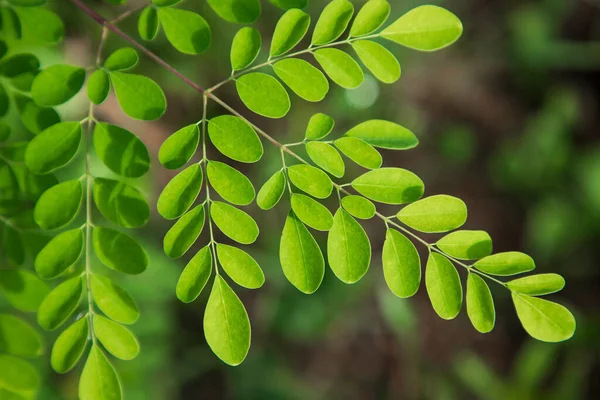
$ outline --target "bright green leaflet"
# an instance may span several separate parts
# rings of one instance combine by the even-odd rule
[[[15,94],[13,96],[19,115],[21,121],[28,130],[35,134],[37,134],[54,125],[60,122],[60,118],[54,109],[47,107],[40,107],[31,99],[25,96],[19,94]]]
[[[162,165],[169,169],[178,169],[185,165],[192,157],[195,153],[199,144],[200,135],[198,126],[195,123],[184,127],[180,129],[167,138],[160,148],[158,157]]]
[[[93,315],[93,326],[95,335],[109,353],[118,358],[124,360],[129,360],[133,359],[139,354],[140,348],[139,342],[132,332],[123,326],[100,315]]]
[[[275,28],[271,44],[270,53],[270,57],[277,57],[283,55],[288,52],[298,44],[305,35],[310,25],[310,16],[306,13],[298,9],[290,9],[280,18]]]
[[[372,202],[365,198],[361,196],[353,195],[342,198],[341,204],[345,210],[353,216],[360,219],[369,219],[375,216],[376,212],[376,207]]]
[[[38,254],[35,260],[35,269],[39,276],[44,279],[52,279],[57,277],[76,262],[83,251],[84,237],[83,231],[79,228],[63,232],[52,238]]]
[[[255,60],[259,53],[261,48],[261,35],[255,28],[249,27],[244,27],[239,30],[234,37],[230,53],[230,60],[233,71],[240,70],[247,67]]]
[[[351,36],[358,37],[370,34],[377,30],[387,19],[391,10],[389,3],[385,0],[370,0],[363,6],[357,15],[352,25],[350,32]]]
[[[105,61],[104,66],[108,71],[121,71],[128,70],[136,66],[139,61],[138,53],[132,48],[128,47],[124,47],[117,50],[112,53]]]
[[[119,379],[114,368],[98,345],[94,344],[91,349],[81,375],[79,386],[79,398],[82,400],[118,400],[122,399],[122,391]]]
[[[345,169],[344,162],[340,154],[334,147],[327,143],[319,142],[313,141],[315,142],[308,142],[305,146],[308,154],[312,161],[320,167],[334,176],[338,178],[344,177]]]
[[[212,269],[212,254],[209,246],[207,245],[200,250],[188,263],[179,278],[176,288],[176,294],[179,300],[185,303],[189,303],[195,300],[199,295],[210,277]]]
[[[406,225],[421,232],[432,233],[436,233],[447,232],[461,227],[467,221],[467,209],[466,205],[461,199],[446,195],[435,195],[417,201],[401,209],[397,214],[397,218]]]
[[[6,314],[0,314],[0,337],[2,337],[2,341],[0,341],[0,352],[22,357],[37,357],[43,353],[43,347],[42,338],[40,334],[26,322],[12,315]]]
[[[197,206],[182,216],[170,229],[165,236],[163,244],[165,253],[171,258],[179,258],[185,254],[198,238],[203,228],[205,221],[205,213],[204,204]]]
[[[61,42],[64,36],[64,26],[62,20],[53,12],[46,8],[15,8],[16,12],[19,18],[23,33],[23,37],[26,41],[32,39],[39,43],[55,45]]]
[[[137,306],[131,297],[126,291],[106,277],[93,274],[91,277],[91,288],[94,300],[99,309],[110,318],[118,322],[125,324],[133,324],[139,317],[139,311]]]
[[[51,357],[51,367],[57,372],[63,374],[72,369],[77,363],[83,354],[88,340],[89,328],[88,318],[84,316],[63,331],[56,340],[52,348]]]
[[[382,120],[370,120],[359,124],[345,133],[345,137],[352,137],[361,139],[375,147],[396,150],[404,150],[411,149],[417,146],[419,142],[416,136],[409,130],[393,122]]]
[[[334,145],[345,155],[360,166],[369,169],[375,169],[380,168],[383,162],[381,154],[374,148],[362,139],[350,137],[343,137],[334,141]]]
[[[189,11],[173,8],[158,8],[158,17],[168,40],[177,50],[183,53],[193,55],[202,53],[210,46],[211,40],[211,31],[209,26],[203,17],[196,13]]]
[[[278,80],[271,76],[264,73],[254,72],[239,77],[236,81],[236,86],[238,94],[243,103],[252,111],[262,116],[276,119],[284,117],[288,112],[291,106],[288,93]]]
[[[48,287],[41,279],[31,272],[23,270],[18,270],[4,269],[0,271],[0,291],[8,302],[17,309],[26,312],[35,312],[49,291]]]
[[[385,280],[392,293],[399,297],[406,298],[413,296],[418,291],[421,280],[421,272],[420,257],[413,243],[401,233],[394,229],[387,229],[382,255],[382,261]]]
[[[261,6],[259,0],[208,0],[208,3],[215,12],[222,18],[229,22],[245,24],[253,23],[259,16],[261,11]]]
[[[159,26],[158,14],[156,8],[149,6],[143,9],[139,17],[138,22],[138,32],[140,36],[143,40],[153,40],[157,35],[159,30]]]
[[[210,120],[208,126],[208,131],[210,139],[214,146],[224,155],[236,161],[247,163],[253,163],[260,160],[264,152],[262,144],[253,128],[247,123],[240,118],[229,115],[221,115]]]
[[[352,187],[365,197],[375,201],[387,204],[400,204],[412,202],[420,198],[424,192],[424,185],[420,178],[413,173],[407,170],[399,168],[382,168],[376,170],[370,171],[356,178],[352,183]]]
[[[535,269],[535,264],[533,259],[529,256],[523,253],[517,252],[505,252],[492,255],[484,258],[476,262],[474,265],[478,270],[491,274],[501,276],[507,276],[514,275],[531,271]]]
[[[303,223],[314,229],[321,231],[327,231],[331,229],[333,225],[333,217],[330,211],[324,206],[310,197],[301,194],[293,193],[291,199],[291,206],[294,213]]]
[[[431,5],[424,5],[413,9],[408,12],[382,31],[381,36],[404,46],[418,50],[425,51],[434,51],[448,46],[455,42],[461,36],[463,29],[461,21],[455,15],[443,8]]]
[[[495,323],[495,310],[492,295],[486,282],[478,275],[469,272],[467,282],[466,303],[468,316],[475,329],[481,333],[487,333],[493,330]]]
[[[118,174],[127,177],[136,178],[145,174],[149,170],[150,161],[148,151],[145,145],[134,134],[123,128],[105,123],[97,123],[93,135],[94,146],[98,157],[109,169]]]
[[[263,210],[270,210],[279,202],[285,190],[286,180],[284,172],[282,170],[278,171],[262,186],[257,195],[256,204]]]
[[[235,247],[222,244],[217,244],[217,253],[218,259],[224,270],[231,279],[240,286],[250,289],[258,289],[264,284],[265,278],[262,270],[256,261],[246,252]]]
[[[332,117],[322,113],[318,113],[313,115],[310,119],[306,130],[305,137],[306,140],[318,140],[323,138],[327,136],[334,128],[335,122]]]
[[[324,8],[320,16],[314,29],[311,44],[314,45],[321,45],[329,43],[338,38],[345,30],[354,12],[354,6],[347,0],[333,0]]]
[[[290,283],[303,293],[308,294],[314,293],[320,286],[324,276],[325,269],[323,256],[320,248],[312,235],[304,225],[291,210],[287,217],[283,230],[280,243],[280,261],[284,274]]]
[[[443,319],[450,320],[455,318],[459,313],[462,306],[462,287],[459,275],[456,269],[450,261],[445,257],[434,252],[430,253],[426,267],[425,277],[426,289],[432,305],[436,313]]]
[[[221,202],[212,202],[210,206],[210,212],[213,221],[220,230],[227,236],[238,243],[245,244],[251,244],[255,242],[259,234],[259,230],[258,226],[252,217],[246,213],[228,204]]]
[[[253,186],[249,179],[243,174],[234,168],[224,163],[213,161],[209,161],[207,167],[207,177],[211,185],[222,198],[231,203],[238,205],[249,205],[254,199],[255,195],[255,191]]]
[[[183,0],[152,0],[152,4],[153,4],[159,7],[167,7],[175,5],[181,2]]]
[[[250,344],[250,322],[246,311],[241,301],[221,276],[216,276],[206,307],[204,318],[204,331],[207,342],[214,353],[224,362],[233,366],[239,365],[245,358],[249,350]]]
[[[298,58],[288,58],[276,62],[273,66],[275,72],[280,79],[296,94],[305,100],[312,102],[318,102],[324,99],[329,89],[329,84],[327,79],[321,71],[306,61]]]
[[[142,247],[131,237],[115,230],[96,226],[93,230],[92,241],[95,253],[101,262],[108,267],[114,270],[122,273],[135,275],[144,272],[148,265],[148,258]]]
[[[336,276],[344,283],[351,284],[359,281],[366,273],[370,265],[371,253],[371,247],[369,239],[361,225],[349,214],[341,208],[335,213],[333,226],[329,232],[327,244],[327,249],[329,265]]]
[[[199,164],[193,164],[181,172],[170,181],[163,190],[158,200],[157,205],[158,212],[166,219],[174,219],[178,218],[186,212],[195,201],[199,193],[202,186],[203,176],[202,169]]]
[[[104,102],[108,96],[110,89],[110,81],[108,73],[104,70],[98,69],[93,72],[88,79],[87,86],[87,94],[90,101],[95,104],[98,105]]]
[[[287,10],[295,8],[302,9],[306,7],[308,3],[308,0],[269,0],[271,3],[282,9]]]
[[[45,330],[54,330],[63,324],[76,309],[83,292],[82,280],[80,276],[76,276],[65,281],[52,290],[43,300],[37,312],[37,320],[39,325]]]
[[[456,258],[468,260],[476,260],[487,256],[492,253],[492,240],[488,233],[483,231],[461,230],[449,234],[440,239],[436,244],[442,251],[451,256]]]
[[[334,48],[323,48],[313,52],[314,56],[323,69],[334,82],[343,88],[348,89],[354,89],[361,85],[364,79],[364,75],[362,70],[356,61],[346,53],[341,50]]]
[[[513,292],[512,297],[518,316],[525,330],[535,339],[546,342],[559,342],[569,339],[574,334],[576,326],[575,320],[570,311],[563,306],[546,300],[515,293]]]
[[[94,201],[102,216],[108,220],[116,224],[125,228],[137,228],[145,225],[149,219],[150,215],[149,205],[143,195],[137,188],[116,180],[101,178],[94,178],[93,191]]]
[[[35,102],[41,106],[55,106],[63,103],[67,101],[80,91],[84,83],[86,74],[85,69],[79,67],[68,65],[53,65],[40,72],[33,81],[31,89],[31,94]]]
[[[34,214],[35,222],[43,229],[48,230],[57,229],[66,225],[73,220],[79,211],[83,197],[83,189],[81,181],[77,180],[69,180],[54,186],[44,192],[35,205]]]
[[[401,68],[399,63],[395,56],[392,53],[379,43],[367,40],[360,40],[352,43],[352,46],[359,58],[363,63],[373,74],[377,79],[384,83],[390,84],[395,82],[400,78],[401,72]]]
[[[20,394],[27,392],[34,393],[38,388],[40,384],[40,378],[35,370],[29,362],[11,355],[0,353],[0,371],[3,371],[0,375],[0,395],[8,394],[13,395],[7,400],[21,400],[25,398],[14,393],[16,392]]]
[[[37,174],[46,174],[67,164],[75,155],[79,147],[82,136],[82,130],[79,122],[62,122],[51,126],[32,139],[25,153],[25,163],[29,170]]]
[[[161,88],[151,79],[141,75],[132,74],[120,72],[111,72],[110,77],[118,102],[125,113],[132,118],[142,120],[155,120],[161,117],[164,113],[166,109],[166,98]]]
[[[324,199],[330,196],[333,189],[333,184],[328,175],[321,170],[315,167],[303,164],[298,164],[288,168],[288,176],[291,182],[297,187],[303,191],[317,198]]]
[[[517,279],[507,282],[507,285],[510,290],[526,295],[535,296],[545,295],[557,292],[563,289],[565,285],[565,281],[563,277],[557,274],[551,273],[534,275],[533,275]]]

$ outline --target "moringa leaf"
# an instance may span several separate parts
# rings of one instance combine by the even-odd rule
[[[0,341],[0,351],[11,355],[30,358],[40,356],[43,352],[43,348],[42,337],[36,330],[23,320],[12,315],[6,314],[0,314],[0,337],[2,337],[2,341]]]
[[[60,228],[66,225],[74,219],[78,213],[80,209],[83,197],[83,188],[80,180],[69,180],[58,184],[45,191],[36,203],[34,211],[34,218],[39,227],[46,230],[51,230]]]
[[[331,117],[325,114],[321,113],[317,113],[312,116],[309,121],[306,131],[305,136],[305,140],[318,140],[323,138],[327,136],[334,128],[335,122]]]
[[[321,71],[306,61],[298,58],[288,58],[276,62],[273,67],[276,74],[294,93],[305,100],[312,102],[318,102],[324,99],[329,89],[329,84],[327,79]]]
[[[116,372],[104,353],[97,344],[93,344],[80,377],[78,393],[81,400],[121,400],[123,396],[120,382]]]
[[[209,48],[211,41],[211,31],[209,26],[205,19],[197,13],[170,7],[162,7],[157,10],[159,20],[165,32],[168,41],[179,51],[185,54],[197,55],[203,52]]]
[[[262,43],[261,42],[261,35],[255,28],[249,27],[243,27],[238,31],[234,37],[230,53],[230,59],[232,70],[240,70],[245,68],[252,64],[258,55],[260,51]]]
[[[427,292],[435,312],[443,319],[450,320],[455,318],[459,313],[462,306],[462,288],[459,275],[453,264],[445,257],[439,254],[431,252],[426,266],[425,279]]]
[[[43,300],[37,312],[37,319],[38,323],[44,330],[51,331],[56,329],[62,325],[73,313],[76,309],[82,296],[83,290],[82,280],[81,276],[76,276],[65,281],[53,289]]]
[[[259,230],[258,226],[252,217],[243,211],[226,203],[216,201],[211,203],[210,208],[210,213],[213,221],[218,228],[227,236],[238,243],[245,244],[250,244],[255,242],[259,234]]]
[[[67,164],[75,155],[79,147],[82,136],[81,124],[78,122],[62,122],[51,126],[32,139],[25,153],[25,163],[31,172],[38,174],[46,174]]]
[[[317,198],[324,199],[330,196],[333,189],[333,184],[328,175],[318,168],[309,165],[301,164],[291,166],[287,169],[289,178],[292,183],[301,190]]]
[[[80,91],[85,81],[86,72],[83,68],[70,65],[62,65],[60,64],[51,66],[43,70],[37,75],[33,81],[31,89],[31,96],[38,105],[43,106],[55,106],[64,103],[70,99]]]
[[[185,254],[198,238],[203,228],[205,221],[205,215],[204,204],[201,204],[184,214],[170,229],[165,236],[163,244],[165,253],[171,258],[179,258]]]
[[[93,188],[93,194],[95,203],[102,216],[108,220],[116,224],[125,228],[135,228],[144,226],[150,218],[150,211],[149,206],[144,196],[139,190],[134,187],[119,181],[105,178],[95,178]]]
[[[260,160],[264,152],[262,144],[255,131],[250,125],[240,118],[229,115],[221,115],[210,120],[208,126],[208,131],[210,139],[214,146],[224,155],[236,161],[247,163],[253,163]]]
[[[139,61],[139,58],[136,50],[130,47],[124,47],[116,50],[107,58],[104,64],[104,68],[110,72],[115,71],[122,71],[131,69],[136,66]]]
[[[419,142],[416,136],[409,130],[399,125],[389,121],[381,120],[370,120],[359,124],[346,132],[344,136],[362,139],[369,144],[375,147],[396,150],[405,150],[413,148],[417,146]]]
[[[139,354],[140,348],[139,342],[133,333],[129,329],[118,323],[97,314],[93,316],[93,324],[94,332],[97,338],[103,346],[109,353],[118,358],[124,360],[132,360]]]
[[[256,200],[257,205],[264,210],[270,210],[279,202],[285,190],[286,180],[284,172],[281,170],[275,173],[262,187],[259,191]]]
[[[108,73],[102,69],[98,69],[93,72],[88,79],[87,86],[87,94],[90,101],[95,104],[98,105],[104,102],[108,96],[110,89],[110,79]]]
[[[70,267],[76,263],[82,253],[84,244],[84,235],[82,229],[78,228],[66,231],[60,233],[49,241],[45,246],[37,255],[35,259],[35,270],[42,279],[53,279],[60,275]]]
[[[151,79],[141,75],[118,72],[111,72],[110,77],[119,104],[125,113],[133,119],[146,120],[155,120],[159,118],[164,114],[167,105],[165,96],[161,88]]]
[[[14,94],[13,96],[21,122],[31,133],[38,134],[46,129],[60,122],[60,118],[56,111],[52,108],[39,106],[29,97],[18,94]]]
[[[576,322],[571,312],[562,305],[542,299],[512,292],[512,297],[518,317],[527,333],[537,340],[554,343],[566,340],[573,336],[576,328]]]
[[[324,206],[310,197],[296,193],[291,196],[291,206],[294,213],[303,223],[314,229],[321,231],[327,231],[331,229],[333,225],[333,217],[330,211]]]
[[[357,15],[351,27],[350,34],[351,36],[356,37],[364,36],[374,32],[383,25],[389,16],[391,9],[389,3],[385,0],[371,0],[365,3]]]
[[[5,7],[0,8],[0,20],[2,20],[3,27],[3,34],[7,39],[18,40],[22,39],[22,27],[18,16],[13,8]]]
[[[381,167],[383,160],[381,154],[369,144],[362,139],[350,137],[343,137],[334,141],[334,145],[345,155],[362,167],[369,169],[376,169]]]
[[[512,291],[522,294],[533,296],[538,296],[545,295],[557,292],[563,289],[565,285],[565,281],[563,277],[557,274],[551,273],[541,274],[533,275],[517,279],[507,282],[507,287]]]
[[[158,13],[156,8],[150,6],[146,6],[142,11],[139,17],[138,22],[138,32],[141,38],[147,41],[155,39],[158,33],[160,25],[158,17]]]
[[[207,177],[211,185],[215,190],[224,200],[237,205],[249,205],[254,199],[255,195],[255,191],[253,186],[249,179],[243,174],[237,170],[224,163],[213,161],[209,161],[207,165]]]
[[[255,260],[247,253],[235,247],[222,244],[217,244],[217,251],[218,259],[224,270],[231,279],[240,286],[250,289],[259,289],[264,283],[265,279],[263,271]]]
[[[315,142],[308,142],[305,146],[308,154],[312,161],[320,167],[334,176],[340,178],[345,174],[345,166],[341,156],[334,147],[326,143],[313,141]]]
[[[125,177],[137,178],[145,174],[149,170],[150,161],[148,151],[143,142],[135,135],[126,129],[106,123],[101,122],[96,124],[93,136],[95,150],[98,157],[109,169],[116,173]]]
[[[492,295],[488,286],[484,280],[479,275],[472,273],[468,274],[466,299],[467,311],[470,320],[475,329],[481,333],[487,333],[493,330],[495,323],[495,309]]]
[[[354,189],[365,197],[375,201],[387,204],[400,204],[412,202],[420,198],[424,192],[424,185],[420,178],[413,173],[407,170],[399,168],[382,168],[376,170],[370,171],[356,178],[351,184]]]
[[[179,300],[185,303],[190,303],[198,297],[210,277],[212,269],[212,254],[209,245],[207,245],[200,250],[188,263],[179,278],[176,288],[176,293]]]
[[[270,49],[270,57],[276,57],[284,55],[297,45],[305,35],[310,25],[310,16],[306,13],[298,9],[298,8],[289,9],[278,21],[274,31]]]
[[[196,151],[199,144],[199,140],[200,136],[199,129],[197,124],[191,124],[180,129],[167,138],[160,148],[159,153],[159,160],[163,166],[169,169],[176,169],[180,168],[190,161],[190,160]]]
[[[247,24],[253,23],[259,16],[261,11],[261,8],[259,0],[207,0],[208,3],[213,10],[224,20],[234,23]]]
[[[0,75],[7,78],[14,78],[26,72],[30,72],[35,74],[38,72],[40,65],[39,59],[35,55],[28,53],[18,53],[2,59],[0,62]]]
[[[400,78],[401,72],[400,64],[394,55],[382,45],[376,42],[368,40],[361,40],[359,41],[352,42],[352,46],[359,58],[377,79],[384,83],[390,84],[395,82]]]
[[[29,41],[34,41],[40,44],[47,44],[56,45],[62,41],[65,33],[64,25],[60,17],[55,13],[48,9],[41,7],[29,8],[21,8],[17,7],[15,10],[21,25],[23,39]]]
[[[269,0],[271,3],[280,8],[285,10],[294,9],[292,8],[302,9],[306,7],[308,3],[308,0]]]
[[[25,250],[23,246],[23,242],[21,238],[21,235],[18,230],[17,230],[7,223],[4,227],[3,238],[3,245],[7,258],[9,262],[15,265],[22,265],[25,260]]]
[[[333,0],[324,8],[315,26],[311,42],[312,45],[323,45],[331,42],[337,39],[345,31],[354,12],[354,6],[347,0]]]
[[[46,284],[36,275],[26,270],[0,269],[0,290],[5,300],[18,310],[26,312],[33,312],[37,311],[44,298],[48,294],[49,290]]]
[[[399,297],[406,298],[413,296],[418,291],[421,280],[421,272],[420,257],[413,243],[401,233],[394,229],[389,228],[386,232],[386,237],[383,248],[382,257],[382,261],[385,280],[392,293]]]
[[[253,72],[241,76],[236,81],[236,86],[238,94],[243,103],[252,111],[262,116],[275,119],[284,117],[288,112],[290,108],[290,99],[288,93],[278,80],[271,76],[264,73],[257,72]]]
[[[353,216],[360,219],[370,219],[375,216],[376,212],[376,207],[372,202],[365,198],[361,196],[353,195],[349,195],[342,198],[341,204],[344,209]]]
[[[64,374],[71,370],[77,363],[83,354],[88,341],[89,327],[88,317],[84,316],[64,330],[57,338],[52,348],[51,357],[51,366],[57,373]]]
[[[177,4],[181,2],[183,0],[152,0],[152,4],[157,6],[158,7],[169,7]]]
[[[446,195],[435,195],[417,201],[406,206],[397,213],[397,218],[406,225],[421,232],[432,233],[436,233],[447,232],[461,227],[467,221],[467,209],[466,205],[461,199]]]
[[[335,214],[332,228],[329,232],[327,246],[328,259],[330,267],[336,276],[343,282],[349,284],[358,282],[366,273],[370,265],[371,253],[371,247],[369,239],[361,225],[349,214],[340,207]]]
[[[343,88],[348,89],[354,89],[361,85],[364,80],[364,75],[362,70],[358,64],[353,58],[343,51],[335,48],[321,48],[313,52],[315,58],[329,77],[337,84]]]
[[[148,258],[144,250],[137,241],[125,234],[112,229],[101,227],[94,227],[93,232],[92,241],[95,254],[104,265],[114,270],[122,273],[136,275],[145,271],[148,264]]]
[[[195,201],[201,189],[203,178],[202,167],[197,163],[188,167],[173,178],[165,187],[159,197],[157,204],[157,211],[166,219],[174,219],[178,218],[186,212]]]
[[[0,375],[0,394],[4,399],[11,400],[19,400],[28,399],[22,395],[32,395],[39,389],[40,383],[40,378],[37,371],[29,362],[14,356],[6,354],[0,354],[0,370],[3,372]]]
[[[476,262],[474,265],[480,271],[494,275],[503,276],[507,276],[514,275],[531,271],[535,269],[535,264],[533,259],[526,254],[518,252],[505,252],[492,255],[484,258]]]
[[[115,321],[125,324],[133,324],[139,317],[139,311],[137,306],[132,298],[126,291],[109,279],[103,276],[92,274],[90,278],[90,285],[94,301],[100,310],[110,318]]]
[[[444,253],[456,258],[468,260],[474,260],[489,256],[492,252],[492,240],[488,233],[484,231],[464,230],[460,230],[449,234],[440,239],[436,244]]]

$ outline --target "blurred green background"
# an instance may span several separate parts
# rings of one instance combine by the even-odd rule
[[[446,193],[463,198],[471,211],[466,228],[487,230],[494,239],[495,251],[521,250],[535,257],[538,272],[558,272],[567,279],[567,287],[554,298],[574,311],[579,326],[573,340],[557,345],[534,342],[521,328],[507,292],[493,289],[498,317],[495,330],[486,336],[475,332],[464,313],[451,322],[437,318],[423,288],[410,300],[395,298],[385,286],[381,270],[381,249],[385,234],[384,224],[374,220],[365,224],[374,249],[371,270],[360,283],[348,287],[327,271],[322,287],[313,296],[302,295],[284,279],[278,260],[279,238],[289,206],[286,200],[269,213],[250,207],[262,231],[258,242],[247,250],[261,263],[268,281],[260,291],[237,290],[249,313],[253,329],[250,355],[240,367],[230,368],[212,354],[203,337],[202,318],[208,290],[189,306],[175,298],[175,284],[186,260],[170,261],[162,253],[162,237],[171,225],[154,212],[150,225],[138,231],[152,260],[145,274],[121,282],[138,302],[143,316],[132,328],[141,340],[142,351],[138,359],[117,363],[128,399],[588,399],[599,398],[600,340],[600,245],[600,0],[457,0],[431,2],[452,10],[464,22],[465,33],[456,45],[432,55],[389,46],[404,68],[399,82],[387,87],[368,75],[362,87],[350,91],[334,87],[324,102],[313,105],[293,97],[293,109],[283,121],[266,120],[246,112],[246,116],[282,143],[301,141],[308,118],[317,111],[334,116],[338,135],[363,120],[378,118],[400,123],[417,134],[422,144],[410,152],[384,153],[385,165],[411,169],[425,181],[428,194]],[[168,96],[167,114],[156,123],[135,122],[124,115],[112,97],[96,111],[97,118],[114,122],[136,133],[150,148],[154,166],[145,180],[145,192],[152,204],[172,174],[157,163],[158,148],[170,133],[201,118],[201,96],[144,55],[138,70],[157,80]],[[187,0],[178,7],[202,13],[213,29],[213,45],[202,56],[183,56],[168,45],[163,35],[146,46],[205,88],[229,77],[229,46],[238,26],[221,21],[203,1]],[[37,53],[44,66],[59,62],[92,65],[101,28],[67,0],[55,0],[48,3],[64,20],[68,35],[59,48],[24,42],[21,49]],[[61,377],[50,371],[47,356],[37,361],[45,378],[39,399],[76,399],[78,371]],[[280,166],[279,151],[265,144],[265,158],[255,166],[237,165],[259,187]],[[263,0],[263,13],[255,25],[265,39],[260,59],[266,59],[269,38],[282,11]],[[59,108],[63,118],[82,119],[89,105],[84,93]],[[125,8],[99,1],[85,2],[108,19],[143,3],[131,0]],[[392,0],[392,20],[424,1]],[[219,90],[221,99],[245,112],[231,85]],[[136,38],[137,14],[118,25]],[[311,0],[307,10],[315,21],[325,2]],[[110,34],[105,54],[127,43]],[[209,105],[210,116],[225,113],[215,104]],[[12,312],[1,299],[0,310]],[[70,168],[82,169],[82,158]],[[208,240],[203,233],[197,248]],[[322,245],[326,235],[316,235]],[[344,180],[360,172],[355,169]],[[357,8],[365,1],[355,0]]]

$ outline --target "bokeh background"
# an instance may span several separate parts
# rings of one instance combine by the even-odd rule
[[[470,210],[466,229],[484,229],[493,236],[495,251],[521,250],[535,257],[538,272],[558,272],[567,279],[566,289],[552,298],[572,308],[579,326],[573,339],[563,344],[544,344],[530,339],[521,327],[507,292],[492,286],[498,316],[495,331],[484,336],[474,331],[464,311],[454,321],[443,321],[434,314],[423,287],[413,299],[397,299],[386,289],[381,270],[381,250],[385,234],[384,224],[374,220],[364,224],[372,241],[373,258],[369,274],[355,286],[344,285],[328,270],[321,288],[312,297],[301,294],[284,279],[278,260],[279,238],[289,206],[287,198],[269,213],[250,206],[249,210],[261,227],[261,237],[248,251],[261,263],[268,281],[257,291],[237,289],[248,310],[253,327],[251,352],[241,367],[229,368],[213,355],[203,339],[202,321],[207,290],[192,304],[184,305],[175,298],[175,284],[187,259],[171,261],[162,254],[162,237],[171,225],[154,213],[150,224],[137,232],[150,255],[151,265],[143,275],[121,281],[141,306],[142,317],[132,328],[141,340],[142,352],[135,361],[117,362],[127,399],[349,399],[592,399],[600,396],[600,290],[600,0],[457,0],[429,2],[451,9],[464,22],[465,34],[453,47],[428,55],[389,45],[402,63],[402,78],[388,87],[369,76],[358,90],[344,90],[334,86],[325,100],[315,106],[292,96],[293,109],[283,121],[264,120],[245,110],[230,84],[219,90],[218,94],[282,143],[301,141],[309,117],[316,112],[326,112],[337,120],[334,136],[369,118],[389,119],[415,131],[422,144],[412,151],[384,153],[384,165],[411,169],[425,181],[427,194],[445,193],[464,198]],[[172,174],[158,164],[157,149],[170,133],[201,118],[201,96],[143,55],[138,70],[156,80],[167,94],[168,109],[161,121],[149,123],[133,121],[124,115],[112,97],[96,111],[96,116],[132,130],[148,145],[154,162],[143,187],[152,204]],[[168,45],[164,36],[146,46],[205,88],[229,77],[229,46],[238,26],[221,21],[203,1],[187,0],[178,7],[201,12],[213,29],[213,46],[201,56],[183,56]],[[68,32],[60,48],[21,43],[22,49],[37,52],[45,65],[61,62],[92,65],[101,28],[66,0],[51,0],[48,5],[62,17]],[[46,356],[38,362],[44,380],[39,399],[76,399],[78,371],[60,377],[49,369]],[[266,155],[256,166],[238,165],[258,187],[281,165],[278,150],[265,144]],[[255,25],[264,37],[261,59],[265,59],[272,30],[282,11],[263,0],[263,13]],[[88,112],[85,94],[58,108],[64,118],[82,119]],[[85,3],[109,19],[143,2],[131,0],[125,8],[90,0]],[[392,0],[391,21],[423,0]],[[136,38],[136,14],[118,25]],[[316,19],[325,1],[311,0],[307,11]],[[127,43],[110,34],[105,54]],[[213,103],[208,110],[212,116],[225,112]],[[361,171],[350,167],[345,182]],[[327,236],[315,235],[322,245]],[[353,0],[358,9],[365,1]],[[217,152],[211,149],[211,157],[219,159]],[[203,234],[197,247],[208,239]],[[82,168],[77,161],[70,168]]]

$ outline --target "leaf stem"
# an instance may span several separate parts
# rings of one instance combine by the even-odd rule
[[[210,190],[207,171],[208,163],[206,147],[206,128],[207,110],[208,98],[206,92],[203,96],[203,104],[202,127],[202,149],[203,153],[202,158],[204,162],[204,169],[206,193],[206,198],[207,216],[209,228],[210,240],[210,248],[212,255],[216,275],[219,275],[218,263],[213,230],[211,212],[211,206],[212,202],[210,196]]]
[[[94,344],[96,344],[96,339],[93,327],[93,318],[94,312],[93,297],[91,289],[91,247],[92,221],[92,177],[90,173],[90,143],[92,139],[92,130],[94,122],[93,117],[94,104],[90,101],[88,116],[87,135],[85,142],[85,152],[86,150],[85,161],[86,191],[86,212],[85,235],[85,267],[86,285],[88,306],[89,330],[89,334]],[[97,51],[100,55],[102,45],[105,41],[101,41],[100,49]]]

